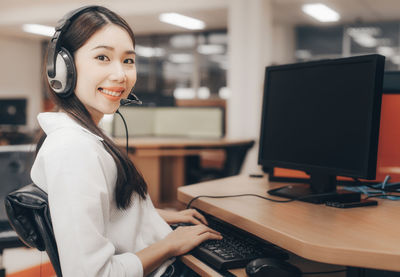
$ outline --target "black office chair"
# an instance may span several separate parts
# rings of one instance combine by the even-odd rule
[[[200,164],[200,158],[198,155],[194,156],[188,156],[185,161],[187,169],[185,179],[186,177],[186,184],[190,184],[197,183],[210,180],[232,176],[239,174],[247,154],[248,150],[252,148],[255,142],[254,141],[250,141],[242,144],[234,145],[228,145],[223,148],[226,154],[224,164],[222,169],[206,168],[202,168]],[[214,149],[221,149],[218,146]],[[188,150],[192,147],[187,147]]]
[[[0,148],[0,177],[1,175],[0,184],[0,277],[6,277],[6,271],[3,265],[2,260],[3,250],[10,248],[24,247],[24,245],[20,240],[18,236],[9,223],[4,204],[4,200],[10,192],[20,188],[24,185],[31,183],[30,174],[30,170],[35,154],[33,145],[2,145]]]
[[[48,203],[48,198],[47,193],[42,190],[34,184],[30,184],[15,191],[10,193],[5,200],[5,205],[8,218],[11,225],[18,235],[19,237],[27,246],[35,248],[41,251],[46,251],[49,257],[57,276],[60,277],[62,276],[58,252],[52,225]]]

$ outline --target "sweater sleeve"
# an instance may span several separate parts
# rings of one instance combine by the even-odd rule
[[[117,277],[121,276],[139,277],[143,276],[143,269],[140,259],[133,253],[116,254],[114,244],[106,237],[107,231],[107,224],[110,214],[110,205],[112,205],[113,191],[107,184],[108,179],[106,171],[116,170],[115,163],[106,160],[103,153],[99,153],[100,146],[93,142],[87,143],[80,141],[73,143],[69,142],[67,146],[50,149],[43,156],[43,166],[47,184],[51,216],[58,248],[63,276],[69,277],[88,276],[110,276]]]

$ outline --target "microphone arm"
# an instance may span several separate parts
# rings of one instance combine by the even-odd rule
[[[143,104],[141,100],[131,91],[127,99],[121,99],[120,101],[120,105],[123,106],[129,105],[132,104],[142,105]]]

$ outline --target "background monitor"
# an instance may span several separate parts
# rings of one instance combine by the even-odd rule
[[[26,125],[27,115],[27,101],[28,100],[20,98],[22,99],[0,99],[0,125],[15,126],[22,125]]]
[[[399,94],[400,92],[400,71],[386,71],[384,74],[383,89],[383,93],[387,94],[391,94],[391,93],[395,94]]]
[[[336,176],[345,176],[357,178],[375,179],[378,143],[380,111],[384,64],[384,57],[379,55],[363,56],[268,67],[266,67],[263,107],[261,125],[259,157],[259,164],[266,167],[278,167],[301,170],[310,175],[309,186],[289,186],[273,192],[291,198],[303,197],[306,195],[331,193],[336,194]],[[321,201],[310,197],[305,201],[316,202]]]

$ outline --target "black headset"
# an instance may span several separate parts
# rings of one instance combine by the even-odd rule
[[[47,60],[46,69],[48,82],[53,91],[59,96],[63,98],[69,97],[73,92],[75,88],[77,76],[76,75],[76,70],[73,58],[69,51],[60,46],[63,34],[69,27],[76,17],[90,10],[97,10],[100,6],[84,6],[68,13],[61,19],[55,29],[55,32],[49,44],[47,56]]]
[[[67,98],[73,94],[76,84],[77,77],[76,70],[73,58],[67,49],[60,47],[63,34],[77,17],[90,10],[97,11],[102,8],[101,6],[92,5],[79,8],[68,13],[61,19],[55,29],[55,32],[49,44],[47,58],[46,70],[48,82],[53,91],[59,96],[63,98]],[[121,99],[121,105],[137,104],[141,105],[142,103],[134,93],[132,89],[127,99]]]

